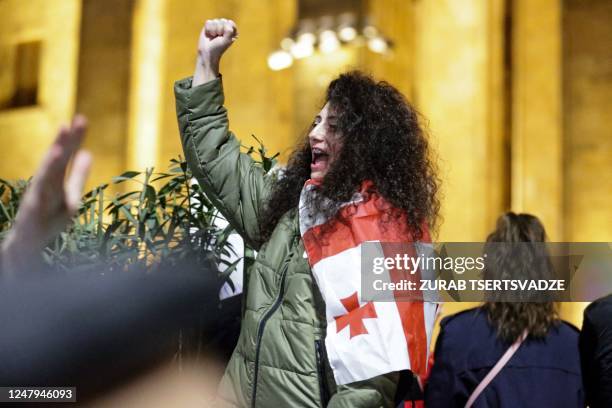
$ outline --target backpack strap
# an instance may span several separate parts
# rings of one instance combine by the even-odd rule
[[[484,390],[500,372],[519,348],[526,338],[529,332],[525,331],[508,349],[495,365],[478,385],[470,396],[464,408],[470,408]]]

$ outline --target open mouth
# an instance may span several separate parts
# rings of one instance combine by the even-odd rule
[[[314,165],[319,164],[323,162],[328,160],[329,156],[327,152],[321,149],[317,148],[312,148],[311,151],[312,155],[312,159],[311,163]]]

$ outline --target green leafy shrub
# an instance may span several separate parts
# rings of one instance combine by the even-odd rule
[[[231,226],[221,227],[216,221],[221,216],[198,184],[192,181],[192,176],[185,161],[179,158],[171,160],[169,171],[156,173],[152,168],[142,172],[128,171],[114,178],[111,183],[126,185],[128,191],[110,197],[106,192],[110,184],[103,184],[86,193],[83,197],[83,202],[72,224],[52,242],[46,248],[43,255],[46,262],[50,265],[63,270],[84,269],[95,269],[102,264],[107,271],[147,270],[160,265],[170,267],[183,264],[186,260],[195,265],[225,265],[219,279],[229,281],[228,277],[238,264],[239,259],[230,263],[227,258],[236,251],[228,242],[229,235],[234,232]],[[11,182],[0,179],[0,240],[4,236],[13,223],[21,197],[27,185],[26,181]],[[258,149],[251,147],[245,151],[267,172],[275,165],[278,154],[268,157],[264,145],[255,138],[259,145]],[[246,247],[245,254],[248,258],[253,252]]]

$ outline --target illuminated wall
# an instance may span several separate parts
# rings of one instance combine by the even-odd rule
[[[565,151],[564,160],[564,209],[563,218],[569,221],[564,225],[566,238],[573,241],[610,241],[612,233],[612,216],[611,212],[612,192],[612,131],[610,127],[612,120],[612,60],[610,56],[610,42],[612,38],[612,2],[604,0],[592,0],[588,2],[573,0],[564,2],[563,19],[563,36],[564,40],[563,55],[563,126]]]
[[[500,111],[504,96],[501,60],[503,8],[500,1],[473,0],[460,2],[450,0],[420,1],[415,11],[416,45],[415,58],[415,103],[429,121],[429,130],[439,155],[444,197],[442,211],[444,221],[438,238],[447,241],[481,241],[494,225],[495,218],[508,206],[504,193],[507,186],[505,170],[506,159],[503,150],[507,135],[504,128],[504,118]]]
[[[292,78],[290,72],[276,73],[268,69],[266,61],[268,54],[293,23],[295,2],[285,0],[267,0],[264,7],[261,2],[221,1],[171,1],[172,6],[166,8],[165,58],[162,67],[162,115],[160,127],[159,160],[163,165],[171,158],[181,153],[180,142],[178,137],[173,90],[174,81],[192,75],[194,71],[198,38],[204,22],[208,19],[222,16],[235,20],[239,28],[239,38],[224,57],[221,66],[231,128],[245,144],[253,144],[252,134],[265,141],[269,150],[274,152],[288,149],[294,143],[293,128]]]
[[[109,178],[122,173],[128,165],[127,158],[126,143],[128,139],[128,104],[130,79],[131,29],[133,14],[133,1],[129,0],[84,0],[82,7],[82,21],[80,33],[79,70],[77,92],[76,111],[86,115],[91,123],[84,145],[93,153],[95,161],[90,178],[90,185],[108,182]]]
[[[611,123],[612,81],[609,45],[612,41],[612,6],[609,1],[513,0],[370,0],[366,2],[372,21],[395,42],[388,56],[377,55],[364,48],[347,49],[331,55],[315,55],[281,71],[270,71],[265,61],[297,20],[297,0],[238,1],[186,0],[6,0],[0,1],[0,141],[2,145],[1,178],[29,177],[60,124],[79,110],[91,118],[90,134],[85,146],[93,151],[95,162],[90,186],[106,181],[126,169],[155,165],[163,169],[170,158],[181,154],[174,109],[173,82],[193,73],[198,36],[205,19],[222,16],[236,20],[241,34],[221,65],[232,130],[247,144],[252,144],[251,133],[263,140],[270,151],[287,154],[321,105],[326,85],[337,73],[350,68],[361,68],[397,86],[428,119],[427,126],[440,160],[444,196],[439,240],[482,241],[502,210],[528,211],[542,218],[552,240],[611,241],[612,227]],[[564,315],[579,324],[582,305],[565,305]]]
[[[77,0],[51,1],[40,0],[5,0],[0,2],[0,143],[1,147],[0,174],[2,178],[30,177],[46,149],[53,139],[56,129],[60,123],[65,122],[73,115],[75,104],[81,2]],[[24,103],[11,103],[17,93],[22,77],[26,80],[25,90],[31,97],[25,97]],[[20,54],[19,49],[33,43],[38,44],[35,55]],[[38,66],[36,70],[30,69],[31,64]],[[28,58],[20,63],[19,58]]]

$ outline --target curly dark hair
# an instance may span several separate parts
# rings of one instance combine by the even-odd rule
[[[366,180],[371,180],[376,192],[401,212],[395,211],[393,217],[406,215],[410,234],[416,241],[428,230],[435,230],[440,206],[438,196],[439,180],[426,135],[420,123],[420,115],[396,88],[385,82],[376,82],[369,76],[356,70],[341,75],[331,82],[327,90],[325,101],[337,119],[337,132],[341,140],[342,148],[324,178],[311,208],[331,218],[337,213],[338,206],[328,204],[347,202]],[[261,217],[261,230],[264,241],[269,238],[280,218],[289,210],[297,208],[301,190],[306,180],[310,178],[311,151],[306,134],[291,156],[283,174],[274,185]]]
[[[487,244],[497,245],[496,249],[487,251],[490,255],[485,264],[484,279],[553,279],[553,268],[546,247],[540,244],[546,241],[546,235],[544,227],[538,218],[530,214],[507,212],[498,218],[496,228],[487,238]],[[550,328],[559,323],[558,304],[553,301],[541,301],[547,297],[541,294],[535,296],[536,300],[532,299],[533,295],[519,293],[517,297],[525,297],[524,302],[509,301],[507,297],[502,301],[488,300],[483,307],[487,313],[489,320],[497,330],[498,337],[508,343],[514,342],[526,330],[532,338],[544,338]],[[535,243],[535,245],[524,245],[516,247],[515,243]],[[495,293],[493,298],[500,297],[504,299],[503,294]]]

